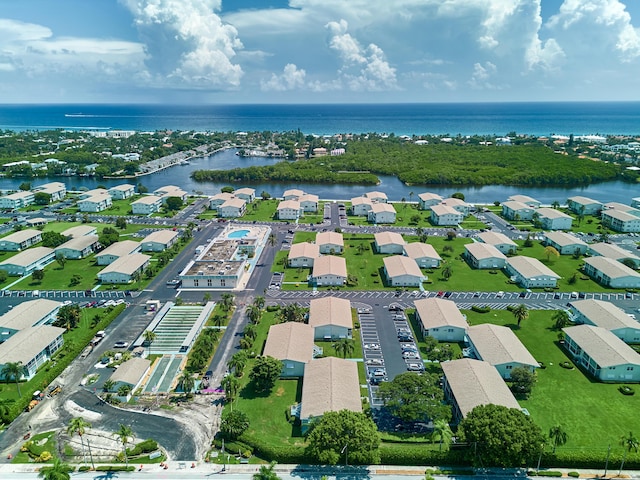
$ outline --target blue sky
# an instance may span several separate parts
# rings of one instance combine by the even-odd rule
[[[303,103],[640,100],[640,0],[85,0],[0,0],[0,103]]]

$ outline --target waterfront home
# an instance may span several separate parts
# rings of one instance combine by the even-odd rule
[[[151,365],[150,360],[138,357],[134,357],[120,364],[117,369],[113,372],[109,378],[111,381],[111,386],[108,391],[117,394],[119,397],[118,391],[124,386],[129,387],[129,394],[121,398],[128,400],[133,393],[142,385],[143,381],[149,372]]]
[[[53,249],[45,247],[35,247],[24,250],[0,263],[0,270],[6,271],[9,276],[24,276],[30,274],[35,270],[43,269],[47,265],[51,263],[55,258],[55,254]]]
[[[179,187],[174,185],[166,185],[159,188],[153,191],[154,196],[162,197],[170,194],[177,191],[181,191],[183,190]]]
[[[588,245],[583,241],[574,235],[569,233],[556,231],[554,232],[545,232],[545,238],[544,243],[546,246],[550,246],[556,249],[562,255],[570,254],[571,255],[578,254],[582,255],[587,251]]]
[[[269,329],[263,352],[263,356],[268,356],[280,360],[283,364],[283,368],[280,376],[286,378],[303,377],[306,365],[312,360],[314,348],[313,337],[314,332],[312,327],[306,324],[295,322],[286,322],[280,324],[272,325]]]
[[[632,211],[627,212],[614,209],[603,210],[601,217],[602,225],[608,227],[617,232],[624,233],[636,233],[640,232],[640,216],[637,215]]]
[[[92,235],[88,235],[72,238],[54,249],[56,258],[60,258],[63,257],[67,259],[82,259],[92,254],[97,248],[99,244],[98,240],[98,236]]]
[[[140,243],[132,240],[125,240],[123,241],[115,242],[100,252],[96,254],[96,264],[104,266],[110,264],[121,257],[138,252],[140,249]]]
[[[441,204],[452,208],[460,213],[466,218],[470,213],[472,206],[463,200],[456,198],[445,198],[441,203]]]
[[[590,299],[576,300],[570,302],[570,312],[572,321],[577,324],[587,324],[606,329],[611,332],[626,343],[633,344],[640,343],[640,324],[629,316],[620,308],[609,302],[600,300]]]
[[[42,241],[42,233],[38,230],[26,229],[24,230],[16,231],[0,239],[0,251],[20,251],[30,247]]]
[[[313,267],[315,261],[320,257],[319,245],[308,242],[302,242],[300,243],[292,244],[288,256],[288,266],[294,268],[304,268]]]
[[[178,241],[179,236],[178,232],[168,229],[161,230],[158,230],[147,235],[140,243],[141,251],[148,252],[161,252],[170,248]]]
[[[503,217],[509,220],[513,220],[517,221],[522,220],[531,220],[535,212],[534,208],[524,203],[515,201],[509,201],[501,203],[502,213]]]
[[[154,213],[159,212],[162,206],[162,198],[154,195],[145,195],[131,203],[132,210],[133,214],[140,215],[150,215]]]
[[[479,233],[476,238],[481,242],[487,244],[492,245],[505,255],[510,254],[515,254],[517,250],[517,244],[503,233],[488,231]]]
[[[176,187],[172,189],[168,187],[174,187],[173,186],[165,187],[154,191],[155,195],[160,197],[164,205],[169,198],[180,198],[183,202],[187,202],[188,193],[180,188]],[[166,193],[159,195],[161,194],[155,193],[161,191],[166,191]]]
[[[97,275],[100,282],[104,284],[125,284],[130,283],[147,268],[151,257],[140,253],[133,253],[119,258],[100,271]]]
[[[279,220],[298,220],[302,214],[302,209],[299,202],[295,200],[284,200],[279,203],[277,207],[277,216]]]
[[[318,203],[319,199],[317,195],[311,194],[305,194],[300,196],[299,200],[300,206],[303,212],[316,213],[318,210]]]
[[[525,204],[533,208],[538,208],[541,206],[541,202],[531,197],[524,195],[513,195],[509,197],[508,197],[507,201],[513,201]]]
[[[577,326],[567,327],[562,329],[565,335],[565,347],[575,362],[579,364],[593,376],[603,382],[622,383],[631,383],[640,382],[640,355],[611,332],[603,328],[584,324]]]
[[[484,405],[497,405],[512,409],[521,409],[513,394],[494,366],[488,362],[466,358],[439,363],[443,371],[443,387],[446,400],[452,405],[453,415],[453,423],[456,424],[463,420],[474,408]]]
[[[222,192],[209,197],[209,209],[216,209],[229,200],[230,200],[236,197],[231,193],[226,192]]]
[[[35,199],[34,193],[29,191],[20,191],[15,193],[0,197],[0,209],[17,209],[26,207],[34,203]]]
[[[372,210],[373,202],[369,199],[365,197],[356,197],[351,199],[351,206],[352,214],[356,216],[368,216],[368,213]]]
[[[314,328],[314,338],[317,340],[336,340],[344,338],[352,338],[353,323],[352,318],[351,304],[349,300],[330,296],[331,297],[317,298],[310,300],[309,318],[308,324]]]
[[[0,344],[0,373],[8,363],[18,363],[22,370],[21,374],[19,378],[29,380],[37,373],[38,369],[48,362],[51,358],[62,346],[64,342],[63,338],[64,328],[56,327],[48,325],[39,325],[25,328],[17,332],[4,342]],[[10,379],[2,378],[6,382]]]
[[[415,260],[419,267],[427,269],[439,267],[442,260],[441,258],[433,246],[429,244],[418,242],[412,242],[414,243],[404,244],[403,251],[404,255]]]
[[[506,259],[505,270],[509,276],[511,276],[515,282],[522,287],[526,288],[547,287],[552,288],[556,287],[559,276],[545,265],[537,259],[524,256],[515,256]]]
[[[239,198],[233,198],[228,200],[218,207],[218,216],[222,218],[237,218],[241,217],[245,214],[246,210],[246,200]]]
[[[422,273],[416,261],[411,258],[398,255],[383,258],[385,277],[389,286],[399,287],[397,286],[419,287],[424,279],[427,279]]]
[[[300,197],[301,197],[306,194],[303,190],[297,189],[289,189],[283,192],[283,200],[287,201],[288,200],[299,201]]]
[[[501,269],[504,267],[507,257],[495,247],[492,245],[479,242],[464,245],[465,250],[464,257],[472,268],[479,269]]]
[[[588,245],[588,253],[592,256],[601,256],[613,259],[621,262],[627,259],[631,262],[633,262],[635,268],[640,268],[640,258],[633,253],[615,244],[601,242]]]
[[[464,220],[464,215],[452,207],[440,204],[431,207],[431,212],[430,219],[433,224],[439,226],[457,226]]]
[[[32,191],[35,193],[41,192],[46,194],[50,196],[50,202],[57,202],[65,198],[67,192],[66,185],[61,182],[50,182],[33,188]]]
[[[103,211],[112,206],[112,198],[108,195],[97,194],[92,196],[81,199],[77,203],[80,212],[95,213]]]
[[[70,237],[74,238],[87,235],[96,235],[97,231],[96,227],[88,225],[80,225],[71,227],[63,231],[61,234],[66,237]]]
[[[640,197],[636,197],[631,199],[631,207],[635,208],[640,209]]]
[[[344,258],[331,255],[325,255],[317,258],[314,262],[311,277],[312,284],[318,286],[340,286],[345,284],[347,279],[347,272],[346,261]]]
[[[385,231],[385,232],[374,233],[374,246],[377,253],[386,254],[402,254],[406,243],[401,234],[394,232]]]
[[[316,243],[319,248],[319,252],[322,254],[339,254],[343,252],[344,248],[344,242],[342,234],[334,231],[327,231],[325,232],[319,232],[316,236]]]
[[[422,333],[424,337],[432,337],[441,342],[460,342],[464,341],[467,330],[469,326],[464,315],[460,311],[453,301],[440,298],[428,298],[414,301],[416,318],[420,324]]]
[[[583,271],[594,280],[604,286],[612,288],[640,288],[640,274],[623,264],[613,259],[601,256],[597,257],[585,258]]]
[[[573,212],[578,215],[599,215],[604,205],[600,202],[587,197],[579,196],[575,196],[568,198],[567,203],[569,209]]]
[[[496,368],[501,376],[506,380],[510,379],[512,368],[524,367],[533,373],[539,366],[539,364],[510,328],[492,324],[481,324],[467,328],[467,335],[471,352],[479,359],[488,362]]]
[[[543,207],[536,210],[533,216],[534,220],[537,219],[544,230],[570,230],[574,218],[556,209]]]
[[[418,195],[418,205],[421,210],[428,210],[432,207],[441,203],[444,198],[434,193],[425,192]]]
[[[121,200],[129,198],[135,195],[135,189],[134,185],[128,184],[122,184],[109,188],[108,192],[112,199],[117,200]]]
[[[362,403],[360,393],[360,385],[357,364],[349,360],[333,357],[327,357],[312,360],[306,364],[302,389],[300,411],[301,430],[303,434],[327,412],[346,410],[356,412],[362,412]]]
[[[388,199],[387,195],[383,192],[375,191],[371,191],[373,192],[368,192],[364,194],[364,197],[368,199],[373,203],[387,203]]]
[[[376,224],[388,224],[395,223],[396,219],[396,211],[392,204],[386,203],[374,203],[371,208],[367,215],[369,221]]]
[[[233,195],[244,200],[248,203],[254,202],[255,198],[255,193],[256,193],[255,189],[246,187],[245,188],[241,188],[234,191]]]
[[[640,210],[628,205],[617,202],[608,202],[603,205],[603,212],[611,210],[617,210],[623,212],[630,213],[636,216],[640,216]]]
[[[108,196],[108,190],[107,190],[103,188],[97,188],[95,189],[94,189],[83,191],[77,196],[77,200],[81,200],[95,196]]]

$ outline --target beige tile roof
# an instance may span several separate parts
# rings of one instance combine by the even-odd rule
[[[600,300],[592,299],[570,301],[572,306],[592,323],[596,326],[610,330],[614,330],[623,328],[640,329],[640,324],[627,315],[624,311],[612,303]]]
[[[477,242],[473,243],[464,245],[465,250],[475,258],[479,260],[495,258],[504,259],[508,258],[493,245],[485,243]]]
[[[511,266],[525,278],[530,278],[542,276],[546,276],[558,278],[561,277],[554,272],[537,259],[525,256],[516,256],[514,257],[507,258],[507,263]]]
[[[310,361],[305,367],[305,371],[302,390],[300,418],[305,419],[320,416],[329,411],[339,411],[344,409],[357,412],[362,411],[357,365],[354,361],[331,357],[327,357]]]
[[[592,257],[590,258],[585,258],[584,262],[607,276],[611,279],[626,277],[640,278],[640,274],[623,264],[613,259],[605,257]]]
[[[523,195],[513,195],[507,198],[508,201],[514,201],[522,203],[540,203],[539,201],[529,196]]]
[[[441,204],[437,205],[431,206],[431,210],[435,215],[440,216],[450,214],[457,215],[461,215],[461,213],[456,210],[451,206]]]
[[[404,239],[401,234],[395,232],[385,231],[383,232],[375,233],[374,238],[376,245],[380,246],[387,245],[397,245],[404,246],[406,243]]]
[[[300,197],[306,194],[305,193],[304,191],[299,189],[289,189],[283,192],[283,198],[286,197],[291,196]]]
[[[630,212],[636,210],[635,208],[628,205],[617,202],[609,202],[604,204],[604,210],[617,210],[625,212]]]
[[[597,204],[602,205],[602,203],[596,200],[592,199],[588,197],[580,196],[573,196],[568,198],[568,200],[574,202],[578,204],[584,205]]]
[[[0,241],[4,241],[17,243],[21,243],[25,241],[29,240],[42,234],[39,230],[29,229],[24,229],[26,230],[21,230],[10,234],[5,237],[1,238]]]
[[[21,192],[16,192],[6,196],[5,198],[9,198],[15,200],[19,199],[28,198],[34,195],[33,192],[27,191],[19,191]]]
[[[246,205],[246,201],[243,199],[234,197],[224,202],[221,206],[221,208],[226,208],[230,207],[241,208]]]
[[[292,244],[289,252],[288,259],[303,258],[310,258],[315,259],[320,257],[319,249],[319,245],[308,242],[304,242],[300,243]]]
[[[494,366],[509,363],[516,363],[538,367],[538,363],[510,328],[491,324],[482,324],[469,327],[467,331],[467,335],[473,344],[482,360],[489,362]]]
[[[37,355],[41,352],[56,339],[64,333],[66,329],[47,325],[41,325],[33,327],[29,327],[19,331],[12,336],[6,341],[0,345],[0,366],[10,362],[20,362],[25,366]]]
[[[241,194],[247,195],[251,195],[255,196],[256,190],[252,188],[244,187],[245,188],[241,188],[234,191],[234,194],[239,195],[237,194],[243,195]]]
[[[449,326],[461,328],[466,330],[469,326],[466,320],[454,302],[446,299],[436,298],[414,300],[416,311],[424,328],[429,329]]]
[[[121,364],[113,373],[109,379],[115,382],[120,382],[135,386],[140,382],[150,367],[151,363],[149,360],[137,357],[134,357]]]
[[[150,256],[138,253],[128,254],[117,259],[99,272],[98,273],[99,276],[109,273],[120,273],[126,275],[131,275],[139,269],[150,260]]]
[[[131,203],[131,205],[137,204],[144,205],[151,205],[162,202],[161,201],[161,197],[160,197],[153,195],[145,195]]]
[[[72,238],[63,244],[55,248],[54,250],[57,251],[61,249],[68,249],[81,251],[88,247],[97,243],[98,241],[98,236],[94,235],[84,235],[86,236],[76,237]]]
[[[392,204],[388,203],[374,203],[372,206],[371,211],[374,213],[396,213],[396,211]]]
[[[404,245],[404,251],[407,256],[414,259],[427,258],[441,260],[441,258],[433,246],[429,244],[418,242],[415,242]]]
[[[22,251],[15,255],[1,262],[0,265],[14,265],[26,267],[40,260],[54,252],[53,249],[45,247],[33,247]]]
[[[351,309],[351,304],[349,300],[335,297],[324,297],[310,300],[309,321],[309,325],[315,328],[320,326],[329,325],[333,325],[348,328],[353,328]]]
[[[585,324],[577,326],[563,328],[564,333],[573,340],[590,357],[602,368],[613,366],[628,364],[632,364],[640,366],[640,355],[611,332],[606,329]]]
[[[316,277],[328,275],[332,275],[347,278],[347,272],[346,261],[344,258],[331,255],[325,255],[315,259],[311,277]]]
[[[559,218],[572,218],[571,216],[564,213],[562,211],[550,208],[543,207],[536,210],[536,212],[540,218],[556,219]]]
[[[613,218],[619,220],[623,222],[638,220],[640,217],[632,214],[626,211],[612,209],[612,210],[603,211],[602,215]]]
[[[414,259],[399,255],[392,256],[383,258],[383,261],[387,274],[391,279],[399,276],[406,275],[412,276],[420,278],[424,277],[418,265]]]
[[[616,260],[620,260],[626,258],[630,258],[637,262],[640,261],[640,258],[631,252],[614,244],[602,243],[597,243],[589,245],[589,251],[590,253],[609,258]]]
[[[272,357],[281,360],[289,360],[303,363],[307,363],[311,361],[313,357],[313,341],[314,335],[313,328],[306,324],[294,322],[286,322],[281,324],[272,325],[269,330],[263,353],[263,355]]]
[[[209,200],[222,200],[223,202],[231,199],[234,198],[234,194],[226,192],[221,192],[209,197]]]
[[[295,200],[283,200],[278,204],[277,209],[278,211],[286,209],[300,210],[300,202]]]
[[[77,237],[87,235],[93,235],[96,231],[96,227],[85,225],[78,225],[65,230],[62,233],[63,236],[72,237]]]
[[[502,233],[489,231],[485,232],[482,232],[476,236],[484,243],[494,245],[500,245],[505,244],[511,246],[517,247],[516,243],[504,234]]]
[[[133,185],[124,183],[126,184],[123,184],[112,187],[110,187],[109,190],[123,191],[124,192],[128,191],[135,188]]]
[[[321,245],[328,245],[326,244],[344,246],[343,234],[331,231],[326,232],[321,232],[316,235],[316,244],[320,246]]]
[[[545,237],[556,244],[562,247],[566,246],[575,245],[586,246],[587,244],[576,236],[569,233],[558,231],[550,231],[545,233]]]
[[[104,202],[106,198],[110,198],[110,196],[108,195],[96,194],[80,200],[77,202],[78,204],[85,203],[95,203],[100,204]]]
[[[435,200],[442,201],[443,197],[437,194],[428,192],[426,192],[418,195],[418,196],[422,201],[426,201]]]
[[[463,206],[467,207],[470,206],[468,203],[463,200],[456,198],[451,197],[443,199],[442,204],[453,207],[458,206]]]
[[[129,240],[125,240],[123,241],[115,242],[97,254],[96,257],[99,257],[105,255],[112,255],[117,257],[127,255],[136,252],[140,247],[140,243],[135,241]]]
[[[365,197],[369,199],[375,199],[379,198],[386,199],[388,198],[386,194],[384,192],[376,191],[371,191],[373,192],[368,192],[364,194]]]
[[[21,330],[25,328],[30,327],[37,323],[57,309],[62,305],[60,302],[46,299],[37,299],[18,304],[12,309],[0,316],[0,327],[15,330]]]
[[[524,209],[530,210],[534,209],[530,206],[524,203],[517,201],[506,201],[501,204],[501,205],[506,207],[511,210],[516,212]]]
[[[493,404],[511,408],[520,409],[519,404],[496,369],[487,362],[467,358],[440,363],[448,384],[463,417],[465,417],[477,406]]]
[[[312,194],[305,194],[301,196],[300,196],[298,201],[302,203],[303,202],[313,202],[318,203],[319,199],[318,195]]]
[[[370,199],[369,199],[365,197],[355,197],[351,199],[352,207],[355,206],[364,204],[372,206],[373,204]]]
[[[178,236],[178,232],[168,229],[162,229],[164,230],[159,230],[151,233],[145,237],[142,241],[142,243],[155,242],[163,244],[167,244]]]

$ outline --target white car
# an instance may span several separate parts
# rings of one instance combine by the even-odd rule
[[[379,350],[381,345],[373,343],[375,344],[365,344],[364,347],[365,349],[374,350]]]
[[[366,362],[367,365],[383,365],[383,360],[378,358],[370,358],[372,359],[367,359]]]
[[[403,358],[406,359],[419,359],[420,357],[418,353],[419,352],[405,351],[403,354]]]

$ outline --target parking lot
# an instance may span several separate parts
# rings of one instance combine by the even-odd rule
[[[96,298],[101,299],[123,299],[132,296],[137,296],[138,292],[131,292],[114,290],[112,291],[102,291],[98,290],[89,292],[72,290],[70,291],[46,290],[0,290],[0,296],[5,297],[18,297],[39,298],[62,299]]]

